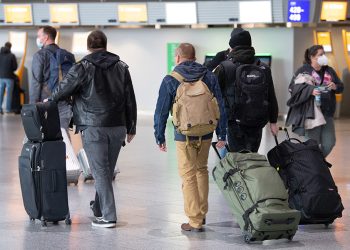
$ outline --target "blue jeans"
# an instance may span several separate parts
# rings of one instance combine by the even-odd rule
[[[335,134],[335,130],[333,117],[326,117],[325,115],[326,124],[321,126],[316,127],[305,131],[305,138],[308,139],[312,139],[317,141],[323,153],[324,157],[328,156],[335,145],[336,139]]]
[[[0,109],[1,113],[3,111],[2,108],[3,101],[5,90],[5,86],[6,88],[6,112],[11,112],[12,100],[12,96],[14,85],[14,81],[13,79],[5,78],[0,78]]]

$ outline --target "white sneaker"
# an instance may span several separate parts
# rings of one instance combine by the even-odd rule
[[[105,220],[101,217],[96,217],[94,221],[93,219],[92,226],[96,227],[107,228],[112,228],[116,227],[116,221],[107,221]]]

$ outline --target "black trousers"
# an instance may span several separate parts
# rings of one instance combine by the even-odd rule
[[[262,135],[262,128],[258,127],[246,127],[238,124],[234,121],[229,121],[228,124],[227,132],[228,142],[229,148],[231,152],[238,152],[244,150],[248,150],[252,152],[257,152],[260,146]]]

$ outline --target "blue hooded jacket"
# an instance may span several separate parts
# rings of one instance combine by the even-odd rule
[[[174,70],[183,76],[188,81],[196,81],[203,76],[202,81],[205,83],[216,98],[218,102],[220,110],[220,119],[216,131],[219,140],[226,140],[226,129],[227,121],[224,109],[224,104],[217,78],[214,74],[205,67],[193,61],[186,61],[176,66]],[[169,113],[172,108],[176,94],[177,89],[180,84],[174,77],[167,75],[164,78],[161,84],[154,117],[154,132],[157,145],[165,143],[165,133],[166,125]],[[186,141],[186,136],[178,133],[175,129],[175,141]],[[211,139],[214,134],[211,133],[202,137],[202,140]],[[190,140],[195,140],[199,137],[189,137]]]

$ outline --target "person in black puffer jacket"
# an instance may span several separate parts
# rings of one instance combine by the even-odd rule
[[[289,86],[289,90],[292,94],[296,86],[294,80],[299,74],[307,74],[312,76],[315,87],[314,90],[309,92],[310,97],[313,101],[316,96],[320,96],[320,107],[326,122],[326,124],[310,129],[303,129],[296,131],[299,135],[304,135],[308,139],[315,139],[319,144],[325,157],[330,153],[336,142],[335,134],[334,121],[333,117],[335,112],[336,104],[336,100],[335,93],[343,93],[344,86],[334,69],[328,65],[328,60],[325,54],[323,46],[319,45],[315,45],[305,50],[304,58],[304,65],[298,69],[295,73]],[[289,122],[296,118],[291,115],[287,117],[287,124],[292,125],[296,125]],[[317,87],[323,87],[326,90],[320,91]]]

